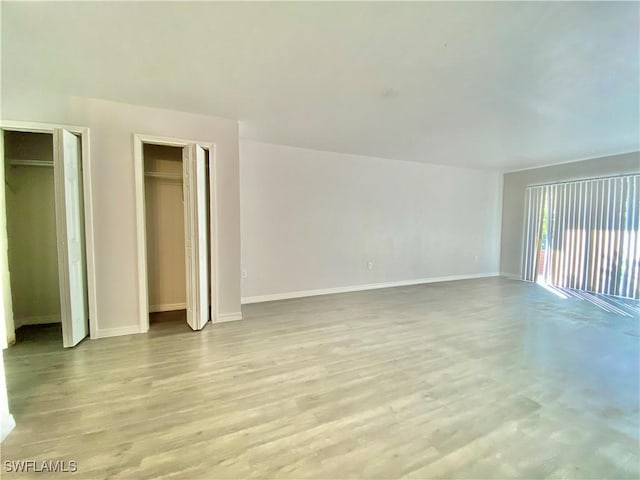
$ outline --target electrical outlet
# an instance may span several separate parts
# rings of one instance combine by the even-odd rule
[[[367,268],[368,270],[372,270],[373,268],[373,262],[369,261],[368,263],[367,261]]]
[[[474,259],[475,263],[477,263],[479,259],[479,256],[477,255],[475,255]]]
[[[245,280],[248,276],[247,270],[242,270],[242,273],[241,271],[242,278],[245,278]]]

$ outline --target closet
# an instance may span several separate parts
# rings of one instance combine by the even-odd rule
[[[13,321],[17,341],[29,341],[54,336],[63,340],[64,346],[73,346],[88,334],[88,310],[84,240],[84,218],[82,181],[81,138],[63,129],[48,133],[8,130],[2,129],[4,164],[8,253]]]
[[[182,172],[182,148],[162,145],[144,144],[146,225],[148,297],[150,318],[150,323],[170,319],[186,321],[186,281],[184,215]],[[181,311],[181,315],[173,314],[157,315],[162,312],[176,312]]]
[[[180,146],[144,143],[142,147],[142,159],[144,170],[144,196],[145,212],[147,291],[149,322],[151,328],[156,324],[172,321],[185,322],[195,330],[201,329],[211,317],[211,295],[209,287],[211,283],[210,229],[209,152],[205,149],[196,150],[197,146]]]
[[[60,304],[54,197],[53,134],[5,131],[4,135],[5,153],[5,186],[10,279],[15,328],[20,339],[32,329],[20,327],[31,325],[58,324],[57,332],[61,336],[61,309]]]

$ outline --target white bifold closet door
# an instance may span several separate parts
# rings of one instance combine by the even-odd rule
[[[201,330],[209,320],[208,279],[208,229],[207,212],[208,206],[206,185],[207,177],[206,152],[202,146],[191,144],[183,148],[183,187],[185,211],[185,252],[187,287],[187,322],[193,330]]]
[[[64,129],[56,129],[54,133],[54,174],[56,223],[62,326],[64,347],[73,347],[88,335],[88,319],[87,282],[85,266],[85,258],[81,153],[80,137]]]

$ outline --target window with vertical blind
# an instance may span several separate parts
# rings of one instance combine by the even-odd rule
[[[526,191],[522,278],[528,281],[541,281],[554,286],[588,291],[596,293],[640,299],[640,251],[639,219],[640,213],[640,175],[626,175],[617,177],[603,178],[529,187]]]

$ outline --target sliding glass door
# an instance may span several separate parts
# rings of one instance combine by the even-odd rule
[[[522,277],[528,281],[542,281],[550,285],[630,298],[640,298],[640,240],[639,231],[640,175],[623,176],[529,187],[526,192],[525,205],[525,220]]]

